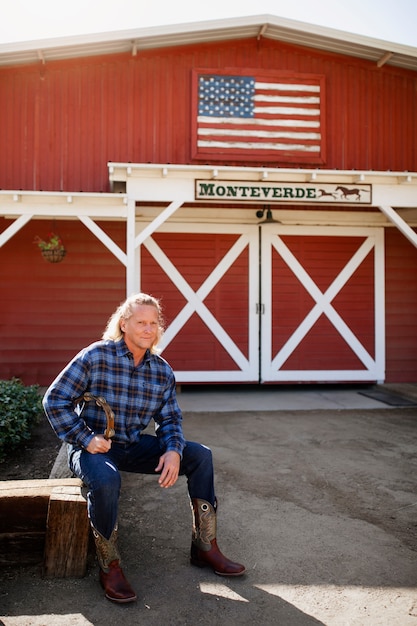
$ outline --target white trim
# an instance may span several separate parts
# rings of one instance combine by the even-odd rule
[[[383,230],[368,228],[308,227],[291,227],[274,224],[268,224],[263,227],[262,260],[262,292],[265,296],[265,314],[263,324],[261,355],[262,380],[266,381],[321,380],[383,380],[385,369],[384,298],[384,265],[380,263],[383,256]],[[293,255],[279,235],[290,235],[302,236],[308,235],[345,236],[359,236],[367,237],[332,283],[324,293],[318,288],[306,270]],[[296,372],[282,369],[281,368],[322,314],[326,316],[365,367],[365,370],[345,371],[321,371],[301,370]],[[272,355],[272,248],[275,249],[310,295],[315,304],[276,355]],[[374,325],[375,359],[370,355],[331,303],[337,294],[343,287],[373,248],[375,250],[374,261],[374,280],[375,298]]]
[[[258,381],[258,319],[256,313],[256,306],[258,290],[258,237],[257,227],[244,225],[223,225],[205,224],[200,226],[180,223],[169,224],[165,223],[159,230],[166,233],[224,233],[240,235],[198,289],[194,291],[181,273],[158,245],[152,237],[148,237],[143,244],[151,255],[177,287],[187,302],[166,330],[161,345],[162,350],[168,346],[194,313],[198,315],[213,335],[213,339],[221,344],[229,355],[235,362],[239,370],[216,371],[204,370],[190,372],[175,370],[176,378],[178,382],[246,381]],[[242,315],[248,315],[248,358],[244,355],[232,338],[213,315],[204,303],[205,298],[209,295],[234,262],[247,247],[249,254],[248,296],[249,304],[249,311],[242,311]]]
[[[185,164],[108,162],[109,182],[124,181],[129,183],[127,191],[129,193],[130,183],[139,177],[144,184],[153,180],[154,188],[154,200],[158,199],[160,190],[159,183],[165,178],[174,179],[179,177],[183,179],[193,179],[203,178],[221,180],[264,180],[282,182],[315,182],[326,181],[330,183],[345,183],[354,184],[378,182],[391,185],[401,184],[407,186],[417,185],[417,171],[352,170],[317,168],[276,167],[260,166],[253,167],[244,165],[238,166],[229,166],[220,164],[212,165],[191,165]]]
[[[374,378],[370,377],[370,372],[366,370],[285,370],[285,376],[284,372],[276,377],[269,379],[264,378],[262,382],[307,382],[312,383],[319,382],[323,383],[330,382],[375,382]]]

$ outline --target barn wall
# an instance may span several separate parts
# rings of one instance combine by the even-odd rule
[[[0,150],[0,188],[7,189],[70,191],[109,191],[107,162],[191,163],[191,73],[194,68],[254,68],[325,75],[326,85],[326,131],[327,159],[323,167],[332,169],[417,170],[416,73],[385,65],[381,68],[370,62],[268,40],[252,40],[247,40],[138,52],[137,56],[123,55],[79,59],[18,67],[8,67],[0,69],[0,137],[7,150]],[[272,162],[269,166],[286,167],[286,162]],[[249,161],[245,165],[260,165]]]
[[[64,221],[51,225],[48,221],[32,220],[0,249],[0,329],[1,339],[0,362],[0,379],[19,378],[27,384],[49,385],[65,364],[84,346],[100,338],[109,317],[117,305],[125,296],[125,267],[78,221]],[[52,228],[59,233],[67,250],[67,255],[61,263],[53,264],[44,260],[33,241],[36,235],[45,237]],[[102,228],[124,248],[125,244],[125,224],[121,223],[101,224]]]
[[[381,68],[367,61],[268,40],[245,40],[138,52],[137,57],[128,54],[69,60],[0,68],[0,189],[102,192],[109,190],[107,162],[191,164],[191,70],[198,68],[240,68],[246,71],[259,69],[320,75],[325,76],[326,169],[417,171],[416,73],[385,65]],[[36,234],[45,235],[53,226],[47,221],[33,220],[0,249],[0,328],[3,348],[0,352],[0,378],[20,377],[27,383],[48,384],[79,348],[100,337],[108,317],[125,295],[125,268],[79,221],[58,221],[59,231],[69,251],[63,263],[55,265],[45,262],[32,242]],[[386,314],[387,382],[417,381],[417,323],[415,319],[417,300],[417,251],[394,227],[386,230]],[[108,222],[101,226],[125,250],[125,223]],[[298,165],[281,162],[248,162],[220,162],[224,165],[285,167]],[[0,232],[12,222],[1,219]]]
[[[410,243],[395,229],[386,229],[386,357],[387,363],[386,382],[417,382],[417,249]]]

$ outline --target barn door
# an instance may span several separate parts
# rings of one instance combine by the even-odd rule
[[[261,264],[262,268],[261,381],[304,382],[337,381],[384,381],[384,263],[383,230],[370,228],[308,227],[292,227],[273,223],[262,225]]]
[[[259,294],[259,259],[258,230],[256,226],[242,225],[194,224],[166,223],[141,245],[141,289],[161,298],[167,324],[163,342],[163,357],[167,359],[174,369],[177,382],[240,382],[259,381],[259,358],[258,343],[259,335],[257,305]]]

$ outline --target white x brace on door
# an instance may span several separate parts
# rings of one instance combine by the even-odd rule
[[[178,382],[304,382],[383,381],[385,376],[384,303],[384,248],[383,229],[369,228],[285,226],[278,223],[251,225],[173,223],[162,225],[154,235],[146,239],[143,244],[142,283],[144,290],[162,296],[167,308],[169,323],[163,341],[163,355],[173,366]]]
[[[259,282],[258,230],[256,226],[221,224],[194,224],[168,223],[162,225],[155,234],[144,241],[143,246],[147,252],[143,255],[141,283],[143,290],[162,295],[169,321],[162,343],[163,355],[171,364],[175,371],[177,382],[240,382],[258,381],[259,371],[258,337],[259,333],[257,309]],[[245,268],[244,273],[236,268],[239,263]],[[240,288],[233,292],[238,279]],[[239,333],[234,330],[240,326]]]
[[[385,376],[384,262],[384,229],[365,228],[286,226],[272,223],[262,225],[262,276],[261,381],[297,382],[302,381],[383,381]],[[303,238],[301,248],[308,248],[302,252],[296,238]]]

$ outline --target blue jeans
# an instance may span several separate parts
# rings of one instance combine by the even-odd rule
[[[88,514],[92,524],[106,539],[110,538],[117,521],[119,500],[121,485],[120,471],[155,475],[155,469],[163,452],[160,447],[158,438],[152,435],[144,434],[137,443],[126,446],[114,443],[106,454],[92,454],[81,448],[69,446],[69,466],[73,473],[82,480],[87,487],[87,496]],[[184,449],[180,467],[180,475],[186,475],[189,497],[203,499],[214,505],[215,501],[213,464],[211,450],[202,444],[187,441]]]

